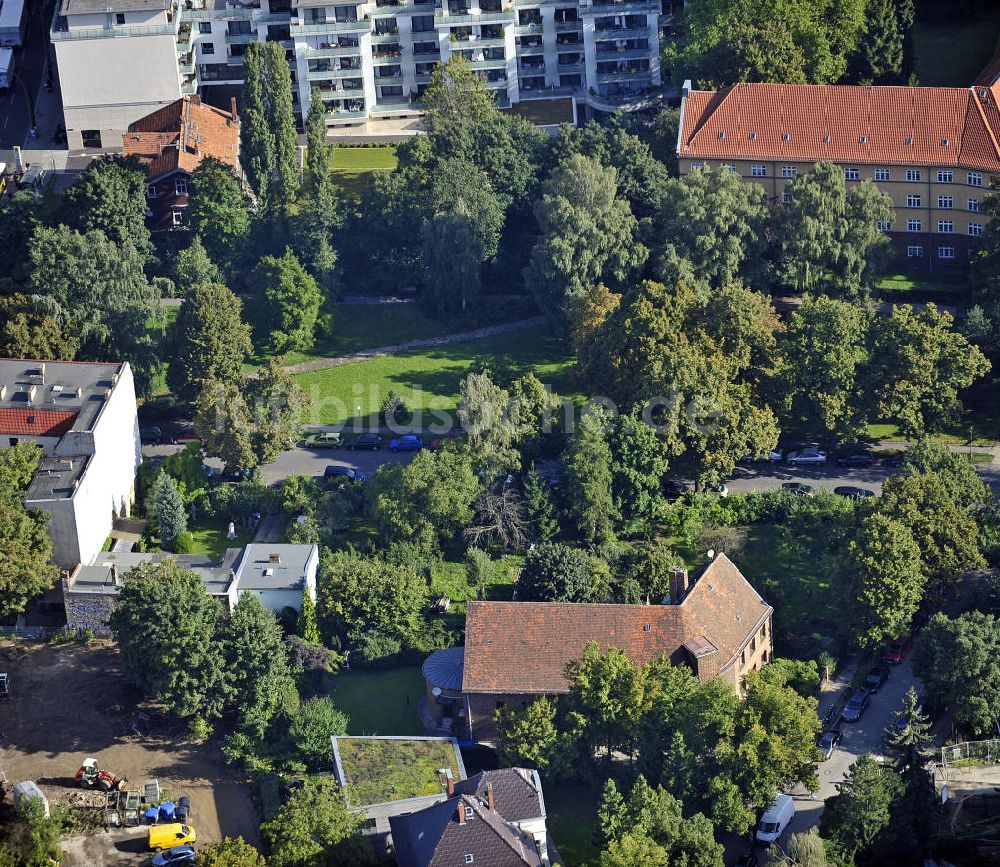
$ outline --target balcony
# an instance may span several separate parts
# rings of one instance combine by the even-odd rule
[[[471,61],[471,66],[476,70],[484,70],[507,69],[507,59],[483,59],[481,60],[475,60]]]
[[[618,49],[612,48],[602,49],[599,44],[596,52],[596,56],[600,61],[611,60],[618,60],[622,61],[633,60],[640,60],[649,58],[651,53],[651,48]]]
[[[594,4],[589,6],[581,5],[580,14],[592,16],[597,15],[647,14],[654,13],[658,14],[663,10],[660,2],[643,2],[618,2]]]
[[[596,75],[598,83],[606,83],[635,82],[644,78],[649,78],[651,74],[650,69],[637,69],[633,70],[622,70],[614,72],[597,72]]]
[[[435,25],[444,27],[496,24],[506,24],[513,23],[517,17],[514,9],[504,11],[462,15],[446,15],[440,14],[435,17]]]
[[[595,40],[610,39],[631,39],[648,38],[650,35],[650,29],[646,27],[627,28],[623,27],[619,29],[609,28],[595,28]]]
[[[212,64],[205,67],[204,71],[200,73],[199,77],[202,82],[224,82],[241,81],[243,77],[243,70],[242,66],[232,65],[237,58],[231,58],[229,64]]]
[[[575,20],[571,21],[555,21],[555,28],[556,32],[578,31],[582,30],[582,26],[583,22],[580,20]]]
[[[533,24],[515,25],[514,32],[516,36],[535,35],[541,35],[543,32],[543,25],[540,23],[531,23]]]
[[[343,46],[319,48],[317,49],[307,48],[305,52],[306,57],[312,59],[332,58],[348,56],[359,56],[361,49],[360,45],[354,46]]]
[[[256,37],[254,33],[227,33],[225,35],[225,40],[226,44],[248,44],[251,42],[256,41]]]
[[[192,43],[192,29],[190,23],[185,22],[180,24],[177,34],[176,44],[178,52],[187,53],[191,51]]]
[[[372,22],[367,19],[357,21],[314,23],[302,24],[293,20],[290,25],[290,31],[293,36],[297,35],[324,34],[343,32],[350,33],[364,33],[370,31]]]
[[[153,25],[133,26],[125,25],[112,27],[67,29],[66,19],[61,16],[55,16],[49,39],[56,41],[144,36],[174,35],[177,31],[177,22],[161,25]],[[190,26],[188,26],[187,35],[187,44],[190,49]]]
[[[349,69],[338,69],[331,67],[326,69],[308,70],[306,74],[307,81],[326,81],[344,77],[357,78],[361,72],[361,67]]]

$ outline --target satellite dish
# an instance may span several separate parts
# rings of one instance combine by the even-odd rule
[[[710,560],[714,559],[715,553],[714,549],[709,549],[707,552],[707,558]]]
[[[442,689],[439,687],[434,687],[432,690],[432,695],[435,697],[439,697],[442,693]]]

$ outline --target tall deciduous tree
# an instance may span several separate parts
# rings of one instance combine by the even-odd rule
[[[265,67],[266,43],[251,41],[244,56],[243,73],[244,79],[241,102],[241,137],[240,160],[247,178],[262,205],[266,205],[276,164],[276,148],[275,133],[270,125],[267,108],[267,84]]]
[[[315,782],[307,779],[302,787],[294,790],[277,815],[261,826],[261,832],[269,847],[268,864],[272,867],[302,867],[313,864],[331,863],[324,859],[335,858],[337,848],[355,835],[363,822],[363,815],[350,810],[343,793],[332,778]]]
[[[895,305],[888,317],[874,319],[870,339],[870,360],[865,369],[865,386],[878,418],[896,420],[903,436],[916,438],[957,418],[962,407],[958,394],[990,370],[990,364],[979,349],[971,345],[965,337],[952,328],[954,317],[930,303],[916,311],[909,305]]]
[[[192,174],[190,202],[187,215],[190,226],[200,239],[212,261],[229,275],[236,273],[250,230],[249,203],[242,184],[228,165],[214,158],[205,158]]]
[[[243,365],[252,350],[249,327],[241,318],[242,302],[225,286],[218,283],[201,283],[191,288],[182,306],[172,331],[172,352],[168,363],[167,382],[174,394],[182,400],[190,402],[196,399],[207,382],[215,380],[224,382],[237,380],[241,377]]]
[[[173,262],[173,279],[179,295],[184,296],[195,286],[202,283],[223,283],[223,276],[221,271],[214,261],[210,258],[200,237],[196,236],[192,241],[190,245],[177,252]],[[193,203],[192,201],[189,205],[189,212]]]
[[[0,357],[19,358],[42,358],[56,360],[75,360],[81,344],[70,325],[60,326],[52,316],[38,312],[28,295],[16,294],[8,296],[0,296]]]
[[[541,199],[536,203],[535,212],[542,233],[533,250],[524,276],[527,285],[539,304],[552,320],[565,328],[567,306],[586,293],[591,286],[602,281],[614,285],[622,285],[646,260],[649,251],[637,239],[638,223],[625,200],[617,196],[617,172],[600,164],[597,160],[574,154],[556,168],[543,187]]]
[[[546,695],[522,708],[512,708],[498,709],[494,716],[497,732],[497,749],[500,760],[505,766],[536,768],[549,779],[557,779],[572,776],[577,769],[574,765],[576,754],[573,732],[561,732],[556,702]]]
[[[858,297],[873,288],[889,260],[891,252],[889,239],[881,226],[892,222],[894,215],[892,200],[867,179],[847,190],[843,168],[829,162],[819,162],[810,173],[801,175],[786,185],[789,203],[775,214],[774,233],[781,240],[779,274],[786,285],[794,289],[837,296]]]
[[[980,477],[966,455],[954,451],[946,445],[923,438],[906,450],[903,456],[903,468],[900,475],[909,474],[925,475],[932,473],[942,480],[952,500],[963,508],[968,509],[990,502],[993,494]]]
[[[560,543],[541,544],[529,551],[518,579],[516,590],[517,598],[522,601],[569,602],[587,602],[593,598],[595,587],[595,566],[591,557],[580,549]]]
[[[252,272],[248,281],[248,289],[254,293],[256,313],[254,320],[257,343],[274,355],[297,349],[308,349],[313,345],[317,320],[323,300],[323,293],[316,281],[302,266],[291,249],[286,249],[282,257],[266,256],[262,258]]]
[[[84,234],[99,229],[115,244],[130,243],[144,258],[152,252],[150,234],[145,225],[147,177],[137,159],[113,155],[92,161],[64,193],[59,221]]]
[[[302,759],[310,768],[317,768],[328,765],[331,760],[331,736],[346,734],[348,719],[347,715],[338,709],[329,696],[320,696],[304,703],[289,726],[289,735]]]
[[[424,225],[421,231],[422,244],[421,257],[424,273],[423,289],[421,299],[432,315],[442,318],[457,316],[471,312],[477,304],[481,287],[480,269],[482,256],[473,221],[464,205],[460,203],[453,209],[435,214]]]
[[[670,247],[680,256],[691,262],[698,276],[717,286],[724,285],[743,277],[753,285],[762,277],[763,255],[767,246],[765,232],[770,214],[764,188],[757,184],[744,182],[737,173],[726,169],[715,171],[701,170],[667,183],[658,216],[656,236],[661,248]]]
[[[845,857],[852,860],[857,853],[866,851],[889,826],[893,801],[898,797],[901,787],[899,776],[891,765],[880,765],[873,757],[864,755],[852,764],[842,782],[837,784],[838,794],[827,803],[827,808],[822,817],[821,833],[833,841],[838,851]]]
[[[168,708],[183,717],[216,718],[222,713],[226,694],[223,648],[218,639],[219,604],[208,595],[199,576],[168,561],[142,564],[126,573],[110,623],[119,648],[123,666],[131,679]]]
[[[219,635],[228,668],[228,692],[235,698],[233,705],[240,729],[256,738],[262,738],[271,720],[278,711],[284,695],[294,688],[288,665],[287,653],[281,626],[273,613],[265,608],[255,593],[249,591],[242,594],[228,619],[223,621]]]
[[[590,542],[604,541],[613,535],[614,511],[612,456],[605,429],[607,418],[600,410],[582,414],[576,431],[570,440],[563,461],[562,477],[566,493],[566,507],[571,519],[584,538]]]
[[[862,648],[869,648],[903,633],[907,629],[921,602],[926,581],[919,547],[908,527],[885,515],[873,514],[862,520],[857,537],[850,545],[850,575],[845,587],[853,615],[849,624],[852,639]]]
[[[42,220],[42,199],[32,190],[21,190],[10,196],[0,197],[0,235],[4,240],[6,253],[0,260],[0,295],[26,291],[31,274],[30,243],[35,229]]]
[[[614,471],[612,481],[613,513],[618,516],[622,531],[627,534],[650,534],[654,524],[664,513],[663,478],[669,468],[662,445],[651,426],[639,419],[622,417],[617,421],[610,443]]]
[[[207,844],[199,847],[198,856],[201,867],[267,867],[263,855],[241,837],[233,838],[226,837],[221,841]]]

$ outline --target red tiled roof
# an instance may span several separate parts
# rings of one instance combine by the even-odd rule
[[[624,650],[635,663],[648,663],[663,655],[677,663],[684,659],[683,645],[697,638],[708,639],[722,655],[724,667],[757,630],[759,622],[771,610],[726,555],[720,553],[708,564],[680,605],[633,605],[470,601],[467,606],[463,693],[563,693],[569,688],[563,673],[567,663],[580,658],[586,643],[595,639],[603,651],[613,646]]]
[[[898,165],[954,166],[983,171],[1000,171],[1000,111],[997,107],[1000,83],[992,88],[942,88],[792,85],[759,83],[740,83],[720,92],[692,91],[684,103],[679,156],[696,159],[751,159]]]
[[[77,415],[76,411],[20,408],[9,408],[0,408],[0,434],[18,436],[62,436],[70,430]]]
[[[201,102],[198,96],[186,96],[132,123],[123,137],[123,152],[125,156],[136,156],[144,165],[150,178],[156,178],[180,169],[190,174],[205,157],[213,157],[234,167],[238,163],[240,121],[230,113]]]

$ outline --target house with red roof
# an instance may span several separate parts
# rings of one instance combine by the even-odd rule
[[[719,676],[739,692],[745,676],[773,658],[772,609],[725,554],[719,552],[696,574],[678,566],[670,572],[670,594],[656,604],[637,605],[570,603],[469,601],[467,605],[465,645],[459,662],[449,656],[436,666],[438,654],[453,654],[453,648],[430,656],[424,667],[429,696],[447,706],[453,726],[479,740],[493,736],[493,713],[503,707],[524,707],[542,695],[557,696],[570,690],[565,674],[567,663],[580,659],[588,642],[596,641],[603,652],[612,647],[622,649],[635,663],[647,664],[663,657],[675,665],[687,665],[703,683]],[[441,671],[448,684],[431,683]]]
[[[189,201],[189,183],[191,175],[204,159],[211,157],[231,166],[237,172],[239,168],[240,123],[234,98],[228,112],[202,102],[198,95],[183,97],[130,124],[123,138],[123,154],[127,157],[136,157],[145,168],[148,176],[146,225],[152,233],[185,229],[184,213]]]
[[[967,88],[739,83],[717,92],[692,90],[690,81],[684,83],[677,150],[681,175],[705,168],[733,170],[748,181],[762,185],[773,205],[787,201],[786,184],[821,160],[841,165],[848,186],[870,179],[893,200],[894,220],[882,228],[891,235],[899,260],[912,267],[937,271],[961,267],[976,246],[987,222],[981,206],[993,176],[1000,173],[1000,81],[986,69],[976,85]]]
[[[42,459],[24,495],[24,507],[44,511],[49,515],[48,529],[53,545],[53,561],[68,572],[90,561],[101,551],[112,530],[115,518],[128,517],[135,497],[135,480],[141,457],[133,376],[129,364],[0,359],[0,450],[30,441],[42,447]]]

